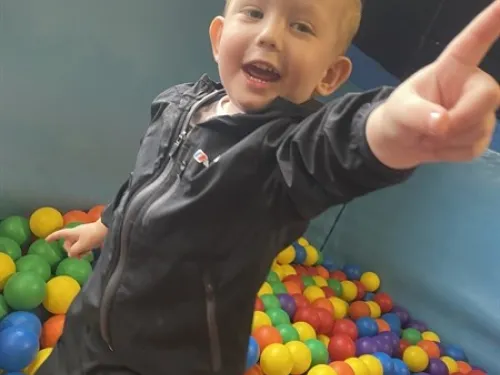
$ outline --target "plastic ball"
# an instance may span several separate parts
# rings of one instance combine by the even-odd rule
[[[333,279],[328,279],[327,282],[329,288],[331,288],[334,292],[336,297],[341,297],[343,292],[342,285],[340,281]]]
[[[407,309],[401,306],[395,305],[397,306],[394,306],[391,312],[396,314],[398,316],[402,326],[405,326],[410,320],[410,315]]]
[[[363,284],[359,281],[356,280],[352,282],[356,285],[357,288],[357,292],[355,300],[362,300],[364,297],[366,293],[366,290]]]
[[[310,306],[310,304],[309,302],[303,295],[299,294],[293,294],[292,296],[294,299],[296,306],[297,309],[306,307]]]
[[[73,222],[87,223],[90,222],[89,216],[86,212],[79,210],[72,210],[70,211],[69,211],[63,215],[63,226],[65,226]]]
[[[427,354],[430,358],[438,358],[441,356],[441,352],[439,347],[435,342],[426,340],[423,340],[416,344],[423,349]]]
[[[33,332],[39,338],[42,329],[42,325],[39,318],[34,314],[30,312],[20,311],[15,311],[6,316],[5,318],[0,321],[0,332],[8,328],[14,327],[19,328]]]
[[[13,259],[8,255],[4,253],[0,253],[0,291],[3,290],[7,282],[16,271],[16,267]]]
[[[386,313],[390,312],[393,308],[393,303],[392,298],[386,293],[380,292],[376,294],[375,293],[374,301],[380,306],[382,313]]]
[[[321,288],[317,286],[309,286],[307,287],[306,287],[303,293],[304,295],[311,303],[318,299],[323,298],[325,298],[325,294]]]
[[[56,267],[62,259],[66,257],[66,254],[56,241],[50,243],[43,239],[38,239],[31,244],[28,250],[28,254],[35,254],[41,256],[45,260],[46,260],[52,269]]]
[[[361,275],[361,271],[360,267],[355,265],[347,264],[342,269],[343,271],[346,275],[349,280],[360,280]]]
[[[472,367],[467,362],[461,361],[457,361],[458,371],[459,373],[464,374],[468,374],[471,370],[472,372]]]
[[[346,281],[347,279],[347,277],[345,273],[339,270],[337,270],[330,273],[330,278],[333,279],[340,281],[338,282]]]
[[[77,281],[67,276],[56,276],[47,282],[47,292],[44,300],[43,301],[43,305],[45,309],[53,314],[66,314],[67,311],[74,299],[80,291],[80,286]]]
[[[399,359],[393,359],[393,364],[394,368],[393,371],[393,375],[411,375],[410,371],[408,367],[404,362]]]
[[[258,297],[256,297],[254,306],[254,310],[257,311],[264,311],[264,306],[260,298]]]
[[[362,337],[357,340],[356,341],[356,356],[360,357],[361,356],[367,354],[372,354],[376,352],[377,350],[376,344],[373,339],[374,338],[368,337]]]
[[[30,238],[31,234],[29,226],[29,222],[26,218],[19,216],[12,216],[7,218],[0,222],[0,237],[6,237],[11,239],[15,241],[19,246],[23,246]]]
[[[382,366],[383,370],[383,374],[388,375],[392,374],[394,369],[394,365],[393,364],[392,359],[389,354],[379,352],[375,353],[374,352],[374,357],[376,357],[380,362]]]
[[[89,210],[87,214],[88,220],[88,222],[94,222],[100,219],[102,214],[102,213],[106,207],[105,205],[96,205]]]
[[[246,364],[246,369],[248,369],[255,365],[256,365],[260,355],[260,349],[258,344],[256,340],[251,336],[250,335],[249,341]]]
[[[456,361],[452,358],[448,356],[443,356],[439,359],[447,366],[450,373],[453,373],[458,371],[458,366]]]
[[[355,375],[371,375],[370,371],[366,365],[361,359],[357,358],[349,358],[344,361],[352,368]]]
[[[375,347],[375,352],[380,352],[392,356],[394,352],[394,350],[391,344],[391,343],[377,335],[377,336],[373,337],[372,339],[374,343]]]
[[[329,335],[331,333],[334,326],[334,320],[333,316],[331,312],[323,308],[315,308],[317,314],[320,320],[320,322],[319,326],[317,330],[317,333],[325,335]]]
[[[299,264],[304,264],[307,254],[305,248],[299,244],[293,244],[293,246],[295,249],[295,258],[294,263]]]
[[[312,326],[309,323],[305,322],[297,322],[292,325],[295,328],[299,335],[301,341],[306,341],[309,339],[314,339],[317,337],[316,332]]]
[[[7,304],[3,295],[1,293],[0,296],[0,319],[2,319],[8,314],[9,310],[8,304]]]
[[[291,275],[296,275],[296,271],[295,270],[291,265],[287,264],[282,264],[281,267],[284,277]]]
[[[327,349],[330,341],[330,338],[328,336],[321,334],[317,336],[317,338]]]
[[[41,337],[40,339],[41,347],[44,348],[54,347],[62,334],[64,326],[65,320],[65,315],[54,315],[45,321],[42,327]]]
[[[372,355],[363,355],[358,359],[362,360],[369,370],[369,374],[372,375],[383,375],[383,367],[381,363],[378,359],[378,358]]]
[[[319,254],[316,248],[310,245],[306,245],[308,246],[305,246],[306,257],[303,263],[308,266],[311,266],[317,263],[319,259]]]
[[[366,302],[360,301],[354,301],[349,307],[348,311],[349,315],[353,320],[357,320],[363,317],[370,317],[371,315],[371,311],[369,306]]]
[[[270,271],[267,277],[266,281],[269,283],[276,282],[280,281],[279,277],[276,272],[272,271]]]
[[[390,332],[391,330],[391,329],[389,325],[385,320],[381,319],[375,319],[376,322],[378,327],[378,331],[379,333],[386,332]]]
[[[314,329],[316,332],[319,328],[321,323],[321,321],[316,309],[312,307],[305,307],[301,308],[298,308],[296,313],[293,318],[294,322],[305,322],[311,325]]]
[[[16,261],[22,255],[22,251],[21,248],[17,242],[10,238],[6,237],[0,237],[0,253],[3,253],[9,256],[12,260]]]
[[[320,265],[319,265],[315,267],[317,271],[318,275],[318,276],[322,277],[325,281],[326,282],[329,278],[329,271],[324,267]]]
[[[368,302],[369,301],[373,301],[375,296],[376,295],[372,292],[367,292],[364,297],[363,300]]]
[[[348,304],[346,302],[341,299],[337,297],[332,297],[328,299],[332,304],[334,308],[334,315],[335,319],[342,319],[346,317],[347,315],[348,308]]]
[[[345,301],[350,302],[355,300],[357,295],[357,288],[355,284],[351,281],[346,280],[341,282],[342,288],[342,296],[341,296]]]
[[[50,279],[51,275],[51,268],[49,264],[42,256],[35,254],[28,254],[21,257],[16,261],[16,268],[18,272],[32,272],[36,274],[42,278],[46,282]]]
[[[375,336],[378,332],[378,326],[374,319],[368,317],[364,317],[357,320],[356,323],[357,328],[359,337],[371,337]]]
[[[271,320],[268,315],[264,312],[260,311],[255,311],[253,315],[252,328],[252,332],[256,330],[258,328],[265,326],[272,326],[272,324]]]
[[[370,317],[376,319],[381,317],[381,309],[379,305],[374,301],[367,301],[366,303],[368,306],[370,310]]]
[[[277,325],[290,323],[290,318],[288,314],[283,310],[280,308],[271,308],[266,311],[267,314],[271,320],[273,326],[277,326]]]
[[[324,364],[320,364],[313,367],[307,374],[308,375],[338,375],[338,374],[333,368],[329,366]]]
[[[326,279],[321,276],[317,275],[313,276],[312,277],[316,285],[321,288],[323,287],[327,287],[328,285]]]
[[[346,363],[343,361],[335,361],[329,364],[329,366],[333,368],[338,374],[339,375],[355,375],[352,368]]]
[[[446,345],[444,351],[443,355],[450,357],[456,361],[466,361],[468,360],[466,355],[464,351],[461,347],[454,345]]]
[[[269,284],[270,283],[264,282],[260,288],[257,294],[260,298],[261,297],[264,295],[266,295],[273,294],[273,290]]]
[[[285,344],[292,341],[299,341],[300,339],[299,333],[297,331],[291,324],[281,324],[276,327],[280,334],[283,342]]]
[[[333,335],[340,334],[345,334],[350,337],[353,341],[357,339],[358,337],[358,329],[356,325],[353,321],[346,319],[340,319],[335,322],[334,326],[332,331]]]
[[[279,298],[273,294],[264,294],[266,295],[261,295],[260,298],[263,304],[266,311],[273,308],[280,308],[281,306]]]
[[[29,220],[30,228],[34,235],[40,238],[44,238],[55,231],[61,229],[64,225],[63,217],[59,211],[51,207],[44,207],[36,210],[31,216]]]
[[[293,317],[296,311],[296,304],[294,299],[291,295],[287,294],[280,294],[277,296],[280,303],[281,308],[290,316],[288,317]]]
[[[260,365],[265,375],[289,375],[291,372],[294,364],[293,359],[290,352],[287,347],[281,344],[276,343],[268,346],[262,351],[260,361]]]
[[[286,265],[290,264],[294,261],[296,254],[295,248],[293,246],[289,246],[283,250],[278,254],[277,258],[277,262],[280,264],[286,264]]]
[[[378,275],[376,273],[372,272],[366,272],[361,275],[360,281],[363,284],[367,292],[374,292],[378,290],[380,286],[380,279]]]
[[[312,360],[312,356],[310,351],[308,347],[302,342],[298,341],[292,341],[284,345],[289,351],[292,361],[292,368],[290,372],[293,375],[299,375],[304,373],[310,368]]]
[[[248,369],[247,369],[244,375],[264,375],[260,366],[259,365],[255,365]]]
[[[315,300],[311,305],[312,307],[319,308],[323,309],[328,311],[332,317],[333,319],[334,315],[334,307],[331,302],[328,298],[322,298]]]
[[[427,367],[429,363],[429,358],[426,352],[421,347],[417,346],[409,346],[404,352],[402,358],[404,362],[412,372],[419,372],[424,371]]]
[[[46,285],[44,280],[36,274],[29,272],[18,272],[11,276],[7,282],[4,289],[4,294],[5,300],[10,307],[15,310],[30,310],[34,309],[40,305],[46,296]]]
[[[432,375],[449,375],[449,370],[445,363],[440,359],[435,358],[431,358],[428,365],[427,372]]]
[[[286,294],[287,292],[287,290],[284,284],[280,282],[272,282],[270,284],[274,294],[278,295],[279,294]]]
[[[330,257],[326,256],[327,257],[324,257],[322,265],[330,272],[334,271],[338,268],[334,262]]]
[[[263,326],[256,329],[252,332],[252,335],[258,344],[262,352],[267,346],[273,344],[282,344],[283,342],[281,335],[278,329],[274,327],[270,326]]]
[[[425,340],[437,342],[440,342],[440,338],[435,332],[429,331],[425,331],[421,333],[422,340]]]
[[[51,348],[41,349],[36,355],[35,358],[31,363],[27,369],[26,371],[26,375],[35,375],[39,368],[50,355],[51,354],[53,349]]]
[[[427,331],[428,329],[428,328],[427,324],[422,321],[418,320],[411,320],[406,324],[405,328],[413,328],[421,332]]]
[[[381,318],[386,321],[389,325],[391,329],[391,331],[397,334],[401,333],[401,322],[399,316],[394,313],[387,313],[381,316]]]
[[[31,363],[35,357],[39,349],[39,338],[33,331],[19,327],[10,327],[0,331],[0,368],[9,371],[20,371]]]
[[[312,276],[307,275],[303,275],[305,276],[302,276],[302,280],[305,287],[305,288],[313,286],[316,286],[316,284]]]
[[[408,328],[404,330],[403,329],[402,338],[404,339],[410,343],[411,345],[415,345],[422,340],[422,336],[420,332],[417,330],[413,328]]]
[[[354,341],[350,337],[345,334],[334,334],[330,339],[328,347],[328,351],[330,355],[330,359],[333,361],[342,361],[355,356],[356,352],[356,347]]]
[[[312,363],[311,361],[311,366],[315,366],[321,364],[328,364],[328,356],[329,354],[327,349],[324,344],[320,341],[316,339],[309,339],[304,342],[306,346],[307,346],[311,353]]]

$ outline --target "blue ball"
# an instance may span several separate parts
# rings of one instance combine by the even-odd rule
[[[360,280],[362,272],[361,273],[361,268],[358,266],[348,264],[343,267],[343,271],[346,275],[349,280]]]
[[[373,301],[375,296],[375,294],[371,292],[367,292],[364,297],[363,300],[366,301]]]
[[[297,243],[293,243],[292,245],[295,249],[296,253],[293,263],[298,264],[302,264],[305,262],[307,255],[307,254],[304,247],[301,245]]]
[[[32,331],[34,333],[39,337],[41,336],[42,325],[39,318],[35,314],[30,312],[21,311],[17,311],[11,313],[4,318],[0,323],[0,332],[7,328],[12,327],[17,327]]]
[[[407,366],[402,360],[398,359],[394,359],[392,360],[394,368],[393,371],[393,375],[411,375],[409,368]]]
[[[39,338],[33,331],[20,328],[21,327],[10,327],[0,331],[0,368],[12,372],[20,371],[33,361],[39,349]]]
[[[322,265],[324,267],[330,272],[332,272],[339,269],[338,268],[332,259],[328,257],[324,257]]]
[[[390,327],[391,331],[399,335],[401,332],[401,321],[398,315],[394,313],[387,313],[381,316],[381,318],[387,322]]]
[[[447,344],[442,346],[444,351],[444,355],[452,358],[456,361],[461,361],[468,362],[468,359],[463,349],[459,346],[450,344]]]
[[[260,350],[259,346],[257,342],[252,335],[251,337],[250,335],[248,350],[247,355],[246,368],[247,370],[256,364],[259,358],[260,354]]]
[[[358,333],[359,337],[373,337],[377,335],[378,331],[378,326],[376,322],[373,318],[367,317],[362,317],[356,321],[356,325],[358,330]]]
[[[391,375],[393,374],[394,366],[392,359],[388,354],[380,352],[376,352],[378,353],[374,353],[374,355],[380,362],[383,368],[383,374],[386,375]]]

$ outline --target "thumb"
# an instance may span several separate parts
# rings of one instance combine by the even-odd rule
[[[61,239],[65,239],[71,237],[71,229],[64,229],[54,232],[45,238],[45,240],[48,242],[52,242]]]

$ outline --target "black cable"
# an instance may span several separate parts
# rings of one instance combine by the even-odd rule
[[[320,251],[323,252],[323,250],[325,247],[335,228],[341,217],[347,205],[345,203],[341,208],[335,219],[329,232],[320,248]]]

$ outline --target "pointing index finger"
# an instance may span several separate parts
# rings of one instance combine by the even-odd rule
[[[493,45],[498,39],[500,35],[500,0],[494,0],[491,4],[475,17],[471,23],[456,36],[439,57],[440,63],[446,63],[450,58],[469,67],[478,66]]]

